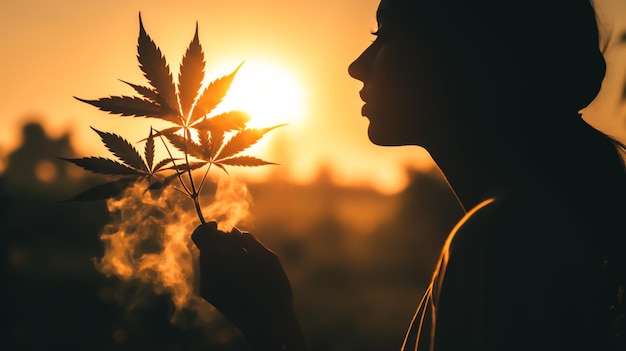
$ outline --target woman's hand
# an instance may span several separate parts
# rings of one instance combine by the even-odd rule
[[[214,306],[235,324],[245,336],[253,350],[304,350],[304,341],[294,313],[291,286],[277,256],[259,242],[250,234],[234,229],[229,233],[218,231],[215,221],[198,226],[192,235],[192,239],[200,251],[200,295]]]

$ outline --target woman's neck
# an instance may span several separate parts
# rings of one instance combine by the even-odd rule
[[[434,157],[436,162],[464,210],[468,211],[486,199],[495,196],[501,180],[492,172],[492,167],[489,167],[475,163],[471,165],[467,164],[472,160],[466,159],[461,162],[448,162],[448,158]]]
[[[520,183],[516,179],[528,177],[529,172],[523,168],[522,164],[512,147],[503,142],[492,141],[488,142],[483,138],[463,141],[461,137],[452,145],[442,145],[441,150],[435,147],[429,149],[431,155],[442,172],[463,208],[468,211],[486,199],[491,198],[510,190],[514,185]]]

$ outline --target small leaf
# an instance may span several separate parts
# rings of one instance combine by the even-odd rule
[[[258,129],[245,129],[238,132],[228,141],[220,151],[216,158],[216,162],[235,155],[253,145],[261,139],[263,135],[272,130],[283,125],[278,125],[273,127]]]
[[[217,130],[219,131],[215,131],[211,132],[211,136],[209,146],[209,154],[214,159],[215,157],[222,147],[224,143],[225,137],[225,133],[222,131]]]
[[[152,173],[153,171],[153,167],[152,169],[154,159],[155,147],[154,138],[152,129],[150,129],[150,133],[146,141],[144,153],[147,166],[148,170]]]
[[[95,100],[88,100],[75,97],[79,101],[87,103],[100,109],[100,110],[109,112],[113,114],[118,114],[124,116],[146,117],[163,119],[174,123],[180,125],[182,124],[180,118],[173,114],[171,110],[149,100],[127,96],[110,96],[112,97],[102,98]]]
[[[144,162],[137,150],[125,139],[115,134],[100,131],[92,127],[91,129],[98,133],[102,141],[109,151],[113,153],[117,157],[125,164],[138,170],[147,172],[149,169]]]
[[[158,190],[162,189],[171,183],[173,180],[178,178],[178,174],[173,174],[161,180],[162,179],[157,179],[152,183],[150,185],[147,190],[152,190],[150,191]]]
[[[169,170],[175,170],[179,173],[183,173],[192,170],[200,168],[207,164],[209,162],[191,162],[188,164],[177,164],[177,165],[166,168],[164,169]]]
[[[198,25],[196,21],[196,27],[194,37],[189,46],[182,60],[180,67],[180,71],[178,79],[179,83],[178,87],[179,95],[179,99],[183,116],[187,116],[191,108],[193,103],[198,95],[204,78],[204,66],[205,68],[204,56],[198,35]]]
[[[192,124],[204,116],[208,114],[220,103],[227,93],[237,72],[243,64],[243,61],[232,73],[228,75],[215,80],[208,85],[201,93],[197,101],[189,123]]]
[[[226,168],[222,165],[218,163],[215,163],[214,165],[219,168],[223,171],[228,175],[229,175],[229,173]]]
[[[158,98],[158,102],[167,106],[174,111],[179,111],[176,95],[176,90],[169,67],[160,49],[146,32],[141,19],[141,14],[139,14],[140,30],[137,48],[137,57],[144,75],[157,92]]]
[[[241,129],[245,128],[246,123],[250,120],[250,116],[246,112],[240,111],[230,111],[210,118],[206,118],[191,127],[201,130],[205,130],[212,131],[216,130],[225,131],[241,130]]]
[[[156,131],[153,135],[154,138],[168,135],[173,134],[181,130],[181,127],[177,126],[178,127],[172,127],[164,129],[160,131]],[[148,139],[143,139],[139,141],[144,141]]]
[[[128,175],[139,176],[144,174],[138,171],[124,165],[116,161],[99,157],[86,157],[84,158],[74,159],[60,158],[64,160],[72,163],[89,171],[100,174],[111,175],[119,175],[123,176]]]
[[[67,202],[79,201],[82,202],[96,201],[105,200],[116,196],[123,192],[127,187],[134,183],[138,179],[130,178],[125,178],[100,185],[85,191],[81,193],[66,201]]]
[[[172,163],[176,160],[180,160],[178,159],[167,158],[167,159],[162,160],[155,165],[153,171],[152,169],[152,173],[156,173],[162,170],[163,170],[164,167],[170,163]]]
[[[138,93],[144,97],[144,98],[156,103],[160,100],[157,94],[153,89],[143,86],[136,85],[132,83],[124,81],[125,80],[119,80],[122,82],[130,86]]]
[[[209,132],[201,130],[198,130],[198,134],[199,144],[201,148],[203,156],[202,160],[211,160],[212,152],[211,154],[210,143]]]
[[[196,143],[192,140],[184,137],[177,134],[166,134],[165,136],[171,144],[179,150],[191,156],[201,159],[203,159],[204,155],[201,146]]]
[[[230,158],[224,159],[219,161],[219,164],[233,166],[242,166],[253,167],[267,165],[275,165],[275,163],[269,162],[259,159],[255,157],[247,156],[238,156]]]
[[[154,138],[164,136],[166,135],[175,133],[181,130],[181,127],[179,126],[175,127],[172,127],[164,129],[160,131],[158,131],[153,128],[152,130],[156,132],[152,134]],[[142,142],[147,141],[148,138],[144,138],[140,140],[137,142]]]

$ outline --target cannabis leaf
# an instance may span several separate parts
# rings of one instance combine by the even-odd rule
[[[204,76],[204,68],[205,64],[204,59],[204,54],[201,46],[199,42],[198,31],[198,26],[196,22],[196,28],[194,37],[187,50],[182,60],[180,67],[178,91],[179,91],[179,99],[181,106],[183,115],[185,116],[189,113],[201,87]]]
[[[146,143],[144,152],[146,163],[148,169],[151,170],[153,165],[155,148],[153,130],[152,132],[152,128],[148,137]]]
[[[192,123],[213,111],[226,95],[238,71],[243,64],[243,62],[230,74],[215,80],[208,85],[200,94],[198,97],[196,105],[189,122]]]
[[[263,135],[272,130],[283,125],[278,125],[276,126],[267,128],[259,129],[244,129],[236,133],[221,149],[219,153],[216,157],[216,161],[222,160],[228,157],[239,153],[251,146],[255,144],[261,139]]]
[[[67,201],[90,201],[101,200],[116,196],[129,186],[142,179],[147,179],[153,183],[169,183],[172,179],[156,177],[156,173],[167,170],[166,166],[176,161],[170,157],[158,162],[153,168],[154,154],[154,136],[151,130],[146,142],[144,151],[145,159],[141,156],[134,146],[125,139],[116,134],[100,131],[92,127],[107,148],[118,160],[109,159],[100,157],[90,157],[70,159],[66,158],[61,158],[95,174],[120,176],[123,178],[95,187],[80,194]]]
[[[238,166],[243,166],[252,167],[266,165],[275,164],[270,162],[269,162],[250,156],[240,156],[219,160],[219,164],[223,165]]]
[[[146,99],[156,103],[158,100],[158,96],[156,92],[152,89],[144,86],[140,86],[132,83],[127,82],[123,80],[119,80],[122,82],[132,87],[138,94],[142,95],[142,97]]]
[[[111,96],[92,100],[74,97],[78,100],[115,115],[152,118],[170,122],[175,125],[161,130],[150,129],[148,137],[140,141],[145,143],[142,153],[131,143],[117,134],[93,129],[106,147],[117,158],[89,157],[65,160],[94,173],[117,177],[112,181],[88,190],[70,199],[74,201],[92,201],[118,196],[124,189],[138,181],[149,181],[148,191],[159,190],[177,180],[179,187],[174,188],[193,200],[199,218],[204,224],[204,219],[198,199],[208,172],[213,165],[227,173],[227,166],[252,167],[275,164],[252,156],[240,154],[255,144],[268,132],[280,126],[256,129],[247,128],[246,124],[251,118],[243,111],[231,111],[211,116],[215,108],[222,102],[243,62],[231,73],[214,80],[205,86],[205,59],[196,24],[194,35],[181,60],[177,82],[173,78],[170,67],[160,49],[147,33],[139,14],[139,35],[137,45],[137,60],[148,85],[140,85],[121,80],[125,84],[133,88],[139,96]],[[161,140],[163,146],[169,157],[155,163],[156,145],[157,138]],[[204,175],[198,186],[191,173],[206,166]]]
[[[103,143],[112,153],[126,164],[135,169],[147,172],[148,168],[146,164],[136,149],[127,141],[121,137],[115,134],[100,131],[92,127],[91,129],[98,133]]]
[[[244,128],[246,124],[250,119],[249,115],[242,111],[230,111],[210,118],[206,118],[191,126],[197,129],[205,131],[224,131],[224,132],[236,130],[240,130]]]
[[[135,176],[141,174],[141,172],[118,162],[117,161],[100,157],[84,157],[86,158],[75,159],[61,158],[85,169],[94,173],[106,175]]]
[[[200,145],[195,142],[190,138],[176,134],[172,133],[165,134],[165,135],[169,142],[180,151],[196,158],[203,159],[203,151]]]
[[[160,49],[146,32],[140,14],[139,17],[140,30],[137,49],[138,52],[137,57],[142,71],[145,77],[153,87],[157,93],[157,101],[160,105],[165,106],[174,111],[179,111],[176,95],[176,90],[169,67]]]
[[[78,100],[92,105],[104,111],[123,116],[148,117],[163,119],[174,123],[179,124],[180,118],[172,111],[152,101],[138,97],[124,96],[111,96],[106,98],[102,98],[95,100],[88,100],[75,97]]]

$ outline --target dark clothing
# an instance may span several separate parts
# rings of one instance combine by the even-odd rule
[[[599,282],[586,245],[574,219],[554,201],[534,202],[522,197],[521,201],[486,200],[467,213],[452,231],[443,249],[439,263],[412,322],[402,347],[403,351],[435,351],[564,350],[609,350],[608,345],[602,345],[601,311],[597,303]]]

